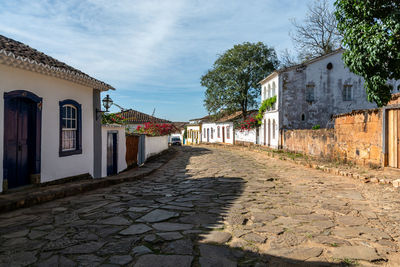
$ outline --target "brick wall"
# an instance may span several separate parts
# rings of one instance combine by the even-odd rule
[[[336,141],[335,152],[337,157],[345,160],[349,160],[358,164],[380,166],[383,164],[382,143],[382,112],[379,108],[374,110],[360,111],[337,116],[335,120],[335,131]]]
[[[348,161],[363,165],[367,165],[382,166],[383,162],[382,143],[382,110],[378,109],[359,111],[339,115],[335,117],[335,129],[305,130],[290,130],[284,132],[284,139],[283,148],[290,151],[300,152],[311,155],[329,158],[337,158],[341,160]]]

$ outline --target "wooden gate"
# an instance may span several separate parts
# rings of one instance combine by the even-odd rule
[[[398,123],[400,120],[400,110],[388,110],[388,125],[387,123],[388,129],[388,165],[389,167],[400,168],[400,156],[399,158],[400,152],[400,123]]]
[[[138,158],[139,140],[139,136],[137,135],[130,135],[126,136],[126,160],[128,167],[132,167],[137,166]]]

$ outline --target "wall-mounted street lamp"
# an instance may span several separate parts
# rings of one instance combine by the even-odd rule
[[[103,98],[102,102],[105,109],[106,109],[105,112],[108,112],[108,109],[112,106],[113,102],[114,101],[110,98],[108,94],[107,94],[105,98]]]
[[[96,116],[98,120],[99,118],[98,114],[100,113],[102,114],[109,111],[109,108],[112,106],[113,102],[113,101],[107,93],[106,97],[103,98],[102,103],[105,109],[105,111],[97,109],[96,110]]]

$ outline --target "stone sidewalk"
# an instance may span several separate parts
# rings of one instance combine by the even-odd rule
[[[262,153],[207,147],[183,147],[174,159],[146,178],[101,189],[0,215],[0,266],[195,266],[344,266],[354,264],[367,265],[400,266],[398,247],[400,234],[399,193],[394,188],[371,184],[361,184],[352,179],[326,173],[269,157]]]
[[[224,147],[224,149],[244,150],[257,151],[255,152],[265,153],[270,157],[276,158],[289,161],[307,167],[338,175],[353,178],[364,183],[379,183],[379,184],[392,186],[396,188],[400,188],[400,169],[387,167],[381,168],[351,164],[351,162],[346,163],[337,161],[331,159],[327,159],[296,153],[268,148],[263,146],[244,146],[236,145],[236,146],[221,144],[208,144],[204,146],[219,147]]]
[[[144,165],[139,168],[130,169],[117,175],[96,179],[83,179],[57,184],[57,180],[54,185],[44,185],[34,186],[19,190],[0,194],[0,213],[34,205],[70,196],[81,194],[85,192],[126,182],[141,179],[151,174],[166,163],[176,155],[176,149],[171,148],[156,157],[155,157]]]

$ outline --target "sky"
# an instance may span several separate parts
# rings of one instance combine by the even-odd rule
[[[285,48],[295,52],[289,34],[292,29],[290,19],[303,20],[307,10],[307,4],[314,0],[119,0],[34,0],[0,0],[0,34],[24,43],[113,86],[116,90],[107,92],[114,102],[126,109],[131,108],[149,114],[153,114],[157,117],[174,121],[186,121],[208,115],[203,105],[205,88],[200,86],[200,79],[211,67],[219,55],[236,44],[247,42],[262,42],[276,50],[279,55]],[[119,108],[113,107],[111,111],[118,112]]]

